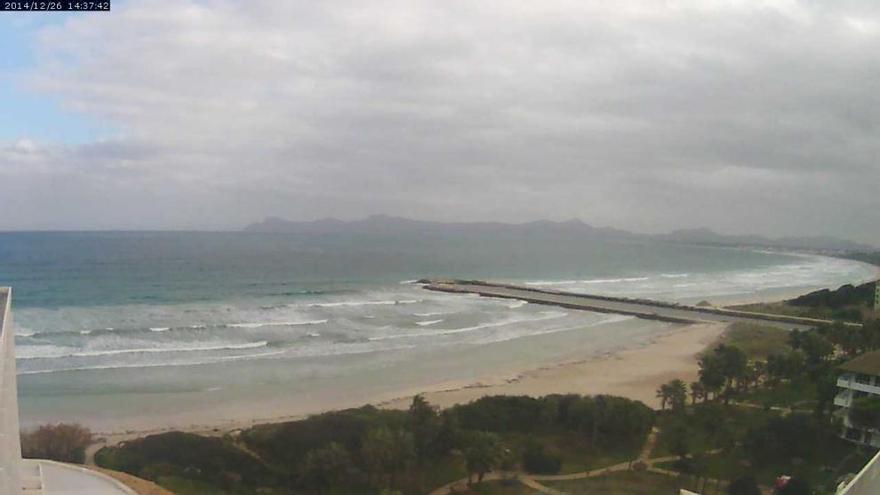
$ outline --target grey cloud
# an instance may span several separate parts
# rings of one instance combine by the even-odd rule
[[[880,244],[876,222],[880,138],[877,134],[880,72],[880,12],[873,2],[764,1],[482,2],[324,2],[184,2],[175,16],[161,13],[163,3],[150,1],[121,4],[110,16],[79,16],[40,34],[40,64],[26,81],[90,116],[105,120],[121,131],[113,140],[74,147],[39,142],[39,152],[25,155],[10,142],[0,152],[0,208],[14,203],[34,213],[0,223],[0,228],[27,228],[32,225],[73,228],[234,228],[271,214],[304,219],[326,216],[353,218],[369,213],[390,213],[445,220],[517,220],[581,218],[588,222],[651,231],[705,225],[725,231],[784,235],[822,232]]]

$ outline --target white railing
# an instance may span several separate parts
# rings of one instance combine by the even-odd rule
[[[5,288],[0,288],[0,493],[7,494],[14,494],[21,493],[20,471],[21,453],[17,396],[16,372],[14,346],[14,333],[11,317],[11,289]]]
[[[845,391],[840,393],[835,396],[834,401],[834,405],[840,407],[847,408],[851,407],[852,403],[852,391]]]
[[[869,384],[861,383],[851,377],[843,376],[838,378],[837,385],[839,387],[868,393],[874,395],[880,395],[880,386]]]
[[[878,452],[851,481],[837,491],[837,495],[875,495],[880,493],[880,452]]]

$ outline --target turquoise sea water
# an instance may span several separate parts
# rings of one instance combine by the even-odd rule
[[[98,425],[126,425],[124,418],[151,416],[157,424],[187,421],[181,418],[210,409],[215,420],[237,416],[268,416],[292,409],[307,411],[446,381],[475,379],[483,374],[551,361],[568,351],[572,343],[600,352],[645,340],[666,326],[613,316],[424,291],[410,282],[416,278],[435,276],[506,280],[570,290],[686,301],[767,293],[784,289],[839,285],[871,278],[875,270],[855,262],[821,257],[656,243],[600,241],[557,243],[485,236],[449,239],[370,235],[305,238],[292,235],[241,233],[0,233],[0,285],[12,285],[23,422],[74,419]]]

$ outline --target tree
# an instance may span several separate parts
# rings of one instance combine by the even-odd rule
[[[90,430],[82,425],[70,423],[62,423],[53,425],[43,425],[32,431],[26,431],[21,434],[21,447],[23,456],[29,458],[40,458],[72,463],[83,463],[85,458],[85,449],[92,441],[92,434]]]
[[[687,398],[687,386],[681,379],[674,379],[668,383],[669,389],[669,399],[673,410],[680,411],[684,409]]]
[[[458,445],[460,434],[456,415],[449,410],[445,410],[440,415],[440,424],[432,448],[435,455],[441,456],[447,454]]]
[[[725,385],[725,377],[719,361],[714,355],[710,354],[701,358],[699,362],[699,380],[706,392],[706,398],[708,399],[710,394],[715,394],[717,397],[718,391]]]
[[[421,465],[433,452],[432,448],[437,436],[439,427],[438,422],[438,415],[436,409],[432,406],[420,395],[416,395],[413,399],[409,411],[409,422],[413,437],[415,452],[417,461]]]
[[[394,488],[396,474],[407,467],[415,456],[415,450],[412,435],[400,430],[393,431],[384,426],[368,431],[361,448],[365,463],[374,483],[388,487]]]
[[[661,430],[661,437],[668,446],[671,453],[683,458],[687,456],[690,452],[690,433],[684,419],[678,418]]]
[[[807,369],[811,376],[815,376],[824,368],[829,357],[833,354],[834,348],[832,344],[824,337],[815,331],[805,332],[801,344],[801,348],[806,358]]]
[[[753,475],[744,475],[734,480],[728,487],[727,495],[761,495],[762,493]]]
[[[545,445],[533,439],[526,444],[522,458],[522,465],[525,470],[530,473],[541,474],[554,474],[558,473],[561,467],[561,460],[559,456],[553,452],[550,452]]]
[[[725,377],[727,389],[730,389],[733,385],[734,381],[739,381],[744,377],[747,366],[747,359],[743,351],[737,347],[721,344],[714,351],[721,374]]]
[[[661,410],[665,410],[671,396],[671,389],[668,383],[666,383],[659,386],[656,392],[656,397],[660,399],[661,403]]]
[[[656,395],[661,401],[661,409],[665,410],[668,403],[673,410],[679,411],[683,409],[686,403],[687,397],[687,386],[681,379],[674,379],[660,386],[656,391]]]
[[[707,393],[705,388],[703,384],[698,381],[690,383],[690,389],[692,401],[694,405],[700,400],[705,400]]]
[[[499,438],[496,434],[488,432],[475,432],[470,435],[463,451],[467,472],[468,470],[468,482],[472,484],[472,478],[475,473],[477,476],[477,483],[481,483],[486,473],[490,472],[500,462],[503,457],[503,450]]]
[[[808,483],[798,478],[791,478],[781,488],[776,491],[777,495],[811,495],[812,491]]]
[[[304,483],[310,488],[320,494],[324,493],[334,486],[338,485],[345,472],[351,465],[351,460],[346,448],[336,442],[331,442],[325,446],[309,452],[306,456],[301,466],[300,473]]]
[[[850,420],[857,426],[861,428],[865,428],[880,429],[880,397],[874,396],[866,396],[854,400],[849,413]]]

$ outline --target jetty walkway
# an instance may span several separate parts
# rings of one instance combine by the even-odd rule
[[[771,314],[742,311],[710,306],[697,306],[650,300],[575,293],[526,286],[470,280],[456,280],[426,279],[420,281],[425,289],[450,293],[477,294],[481,296],[521,300],[531,303],[550,305],[597,312],[622,314],[647,319],[680,323],[720,322],[724,323],[743,322],[774,326],[787,329],[805,329],[825,324],[832,324],[831,320],[826,320]],[[861,326],[854,323],[848,325]]]

